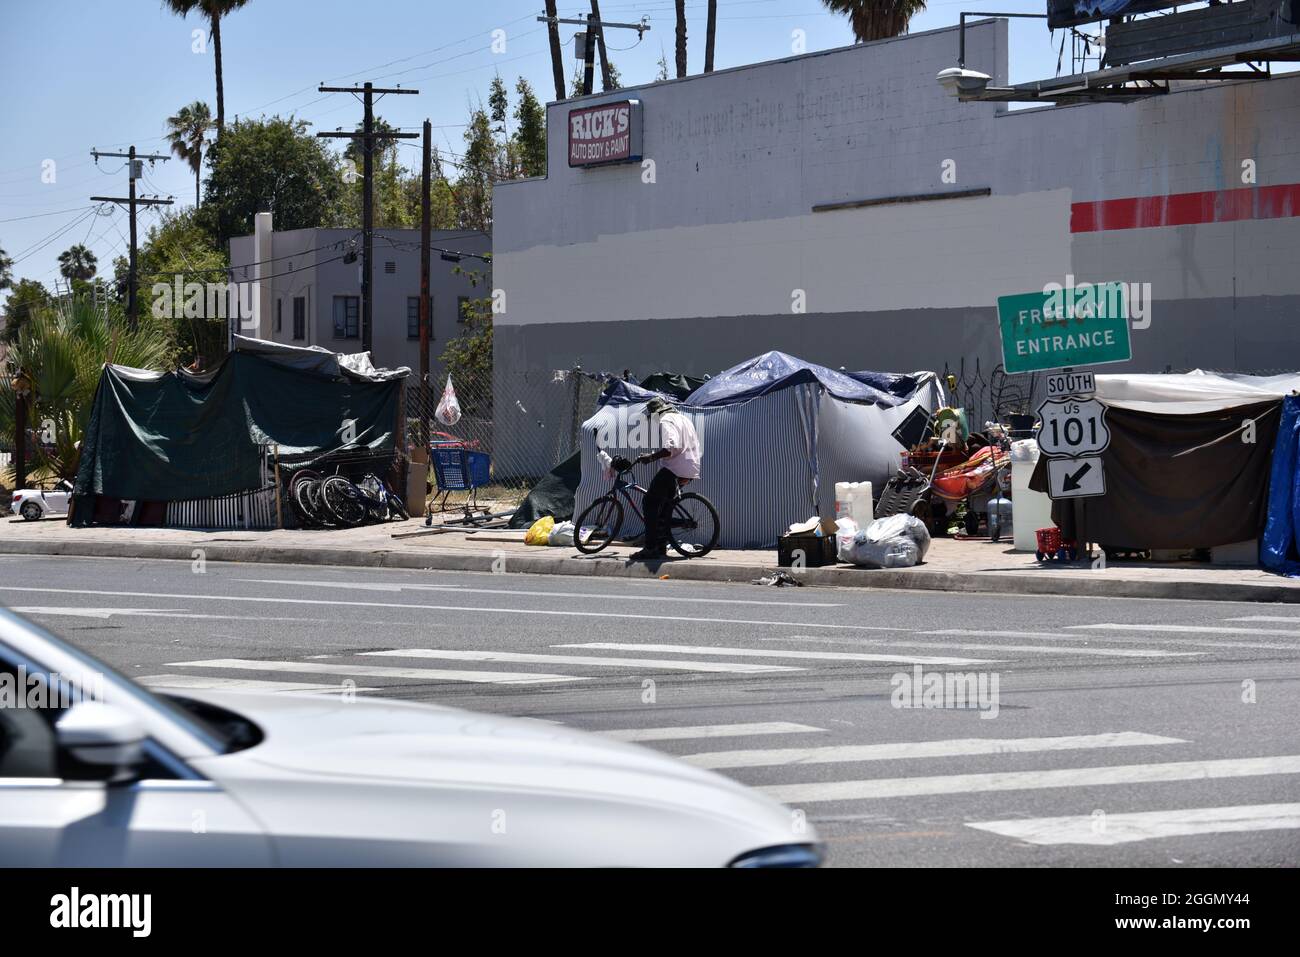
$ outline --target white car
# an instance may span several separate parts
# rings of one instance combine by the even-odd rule
[[[68,506],[73,490],[71,483],[62,479],[53,489],[19,489],[12,494],[11,510],[15,515],[19,515],[26,520],[33,521],[50,516],[67,515]]]
[[[77,866],[817,866],[823,854],[813,830],[788,809],[744,786],[646,749],[539,722],[387,700],[186,691],[184,697],[153,693],[9,611],[0,611],[0,860],[8,865]],[[42,690],[62,693],[67,701],[40,698]],[[28,706],[14,706],[24,688]]]

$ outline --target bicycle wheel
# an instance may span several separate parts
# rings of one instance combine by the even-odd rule
[[[302,493],[304,504],[315,524],[321,527],[327,528],[334,527],[336,523],[333,517],[325,507],[321,497],[321,490],[323,479],[314,479],[303,482]]]
[[[400,521],[406,521],[410,519],[410,515],[401,499],[397,496],[386,490],[385,496],[388,512]]]
[[[320,497],[324,510],[333,517],[338,524],[349,527],[354,527],[363,523],[367,515],[367,508],[363,494],[352,482],[342,476],[335,475],[324,480],[321,485]]]
[[[669,541],[674,550],[684,557],[701,557],[716,547],[719,538],[720,528],[717,511],[708,499],[696,493],[685,493],[674,503],[669,530]]]
[[[311,527],[319,524],[315,508],[311,503],[307,493],[308,486],[314,482],[318,484],[322,477],[318,473],[308,470],[302,470],[294,474],[290,482],[289,491],[290,502],[294,513],[304,527]]]
[[[584,554],[595,554],[605,548],[619,534],[624,516],[622,504],[612,493],[594,501],[575,521],[574,538],[575,547]]]

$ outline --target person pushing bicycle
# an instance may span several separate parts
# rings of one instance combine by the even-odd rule
[[[702,451],[698,435],[691,421],[660,396],[647,402],[646,412],[651,418],[650,437],[658,436],[659,449],[644,453],[635,460],[638,465],[662,460],[663,465],[648,486],[644,501],[646,531],[642,549],[629,557],[637,562],[665,558],[672,510],[680,488],[701,475]]]

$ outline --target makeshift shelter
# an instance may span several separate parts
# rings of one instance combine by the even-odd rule
[[[534,485],[508,522],[508,527],[516,529],[527,528],[540,518],[551,515],[556,521],[571,520],[574,516],[575,495],[581,479],[580,452],[574,452],[571,456],[558,463]]]
[[[1300,577],[1300,396],[1288,395],[1283,401],[1281,417],[1273,452],[1266,523],[1260,545],[1260,563],[1268,570],[1293,577]]]
[[[710,499],[719,510],[721,548],[771,548],[789,525],[815,514],[830,516],[834,508],[834,486],[837,481],[872,481],[878,490],[898,468],[903,445],[891,434],[914,409],[932,412],[944,404],[943,387],[932,372],[899,375],[869,372],[843,373],[777,352],[765,353],[709,379],[676,407],[693,421],[703,448],[702,477],[689,487]],[[582,476],[576,498],[575,515],[610,488],[610,481],[600,473],[597,448],[632,458],[646,450],[649,438],[644,404],[657,393],[623,382],[614,382],[605,390],[597,413],[583,423],[581,439]],[[636,515],[627,510],[622,537],[635,537],[645,530]],[[636,481],[646,486],[660,464],[637,466]]]
[[[374,369],[367,354],[339,355],[317,347],[296,348],[236,336],[233,350],[218,368],[198,375],[181,369],[165,373],[108,365],[103,370],[82,447],[74,494],[73,524],[84,525],[96,521],[118,521],[115,502],[168,503],[214,499],[267,489],[269,455],[301,463],[330,457],[375,463],[393,460],[397,447],[401,393],[408,370]],[[161,525],[165,520],[156,506],[148,510]]]
[[[1053,519],[1066,536],[1114,547],[1141,549],[1195,549],[1249,542],[1259,537],[1265,526],[1274,446],[1278,442],[1284,397],[1300,386],[1300,374],[1263,377],[1195,371],[1184,374],[1096,375],[1096,396],[1107,408],[1106,423],[1111,434],[1110,446],[1101,453],[1107,493],[1099,497],[1060,500],[1053,504]],[[1046,459],[1041,459],[1029,486],[1040,491],[1046,490]]]

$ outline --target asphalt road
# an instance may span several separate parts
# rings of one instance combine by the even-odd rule
[[[154,687],[228,687],[291,693],[359,692],[532,717],[635,740],[765,790],[814,823],[827,842],[833,866],[1268,866],[1300,863],[1300,607],[1264,604],[921,593],[558,577],[209,563],[200,571],[186,562],[0,557],[0,601]]]

